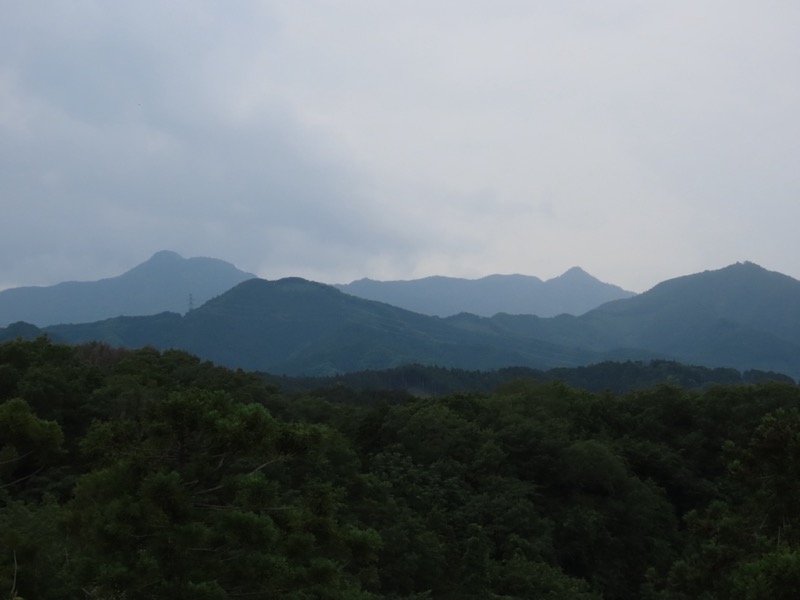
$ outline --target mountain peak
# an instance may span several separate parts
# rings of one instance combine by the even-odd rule
[[[362,279],[349,284],[336,286],[345,293],[390,304],[419,313],[443,317],[465,312],[488,317],[501,312],[511,314],[534,314],[541,317],[553,316],[564,313],[578,315],[611,300],[630,297],[633,293],[600,281],[576,265],[560,276],[546,281],[534,276],[518,274],[493,274],[477,279],[465,279],[437,276],[407,281],[384,282]]]
[[[160,250],[153,255],[147,262],[160,261],[170,261],[183,260],[184,258],[176,252],[169,250]]]
[[[749,261],[738,261],[726,268],[728,269],[736,269],[742,271],[746,270],[750,272],[767,272],[768,270],[761,266],[753,262]]]
[[[129,316],[155,314],[165,311],[183,313],[195,303],[199,305],[255,275],[241,271],[231,264],[217,259],[205,258],[184,258],[174,251],[162,250],[154,254],[151,258],[120,275],[91,282],[67,282],[48,287],[11,289],[0,292],[0,322],[25,321],[40,326],[61,323],[91,322],[123,315]]]
[[[173,268],[177,268],[187,260],[176,252],[168,250],[161,250],[152,255],[148,260],[133,267],[123,274],[123,276],[130,275],[142,272],[148,272],[154,269]]]
[[[725,267],[677,277],[661,282],[652,288],[653,291],[680,289],[686,286],[700,286],[697,293],[711,293],[713,288],[719,290],[721,286],[746,284],[756,289],[768,281],[797,281],[787,275],[767,269],[755,263],[748,261],[732,263]],[[701,286],[705,285],[708,289]]]
[[[299,277],[288,277],[275,280],[270,280],[259,278],[254,278],[242,281],[218,297],[223,298],[227,296],[241,298],[251,298],[256,302],[260,302],[264,294],[272,295],[279,294],[283,295],[287,294],[320,292],[327,293],[333,292],[340,294],[340,290],[334,286],[309,280]]]
[[[595,280],[597,279],[578,266],[574,266],[555,279],[563,279],[584,280],[588,279]]]

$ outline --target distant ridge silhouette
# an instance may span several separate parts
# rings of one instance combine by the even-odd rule
[[[466,279],[436,276],[412,280],[390,281],[377,281],[369,279],[362,279],[346,284],[336,285],[344,292],[364,298],[384,302],[425,314],[444,317],[464,312],[481,316],[492,316],[498,313],[519,314],[529,314],[546,317],[562,314],[580,315],[608,301],[631,297],[635,294],[614,285],[602,282],[578,267],[573,267],[560,276],[544,281],[537,277],[524,275],[491,275],[478,279]]]
[[[165,311],[185,313],[191,305],[198,306],[213,297],[226,291],[235,285],[256,275],[241,271],[231,264],[218,259],[200,257],[187,259],[172,251],[159,251],[148,260],[118,276],[89,282],[66,282],[44,287],[20,287],[0,291],[0,326],[22,321],[41,326],[64,323],[82,323],[119,316],[149,315]]]
[[[121,317],[90,323],[39,328],[20,322],[0,331],[0,339],[48,334],[53,340],[74,343],[96,340],[119,346],[179,348],[224,365],[281,374],[329,375],[371,369],[384,369],[414,363],[452,368],[483,370],[519,366],[542,369],[586,365],[609,360],[670,360],[700,366],[769,371],[800,377],[800,281],[747,263],[665,281],[639,296],[609,302],[581,316],[561,315],[549,318],[501,313],[489,318],[463,313],[445,318],[429,316],[343,293],[336,287],[295,278],[272,281],[251,278],[183,316],[174,312],[138,317]]]

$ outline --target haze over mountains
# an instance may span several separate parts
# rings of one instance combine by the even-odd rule
[[[0,292],[0,326],[22,321],[41,326],[65,323],[81,323],[125,315],[148,315],[166,311],[185,313],[192,304],[198,306],[241,282],[256,277],[251,273],[247,273],[222,260],[212,258],[198,257],[186,259],[172,251],[159,251],[145,262],[118,276],[91,282],[65,282],[53,286],[11,288]]]
[[[200,257],[186,259],[172,251],[160,251],[143,263],[118,276],[91,282],[68,282],[46,287],[21,287],[0,291],[0,327],[21,321],[39,326],[90,322],[118,316],[141,316],[167,312],[186,313],[192,304],[197,307],[241,282],[256,276],[219,259]],[[487,316],[501,312],[547,316],[563,313],[580,314],[607,301],[634,295],[616,286],[603,283],[577,267],[560,276],[545,282],[536,277],[520,275],[494,275],[477,280],[437,277],[408,281],[382,282],[364,279],[337,287],[352,295],[384,302],[425,314],[443,316],[466,312]]]
[[[432,317],[379,302],[353,297],[331,286],[294,278],[272,281],[251,278],[183,316],[177,313],[109,319],[88,324],[56,325],[40,329],[19,324],[0,331],[0,338],[47,333],[55,340],[74,343],[98,340],[114,345],[135,347],[147,344],[160,348],[180,348],[224,365],[275,373],[324,375],[368,369],[382,369],[413,363],[472,369],[490,369],[509,366],[547,368],[584,365],[607,360],[660,358],[714,367],[769,370],[800,377],[800,282],[750,263],[738,263],[725,268],[669,280],[640,295],[607,303],[580,316],[562,315],[550,318],[504,314],[486,317],[463,313],[447,318]]]
[[[498,313],[529,314],[546,317],[562,314],[580,315],[608,301],[631,297],[636,295],[615,285],[601,282],[578,267],[573,267],[560,276],[549,280],[543,281],[537,277],[524,275],[492,275],[475,280],[438,276],[406,281],[377,281],[369,279],[361,279],[348,284],[339,284],[335,286],[349,294],[390,304],[424,314],[446,317],[463,312],[489,317]]]

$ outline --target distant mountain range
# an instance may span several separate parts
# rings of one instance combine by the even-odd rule
[[[508,365],[538,363],[540,356],[569,356],[567,364],[581,363],[594,358],[594,354],[515,337],[488,335],[462,328],[450,320],[419,314],[389,305],[348,295],[331,286],[296,278],[287,278],[276,281],[254,279],[244,282],[186,315],[167,313],[152,316],[116,318],[87,324],[50,326],[42,329],[55,340],[76,343],[99,340],[115,345],[134,347],[149,344],[159,348],[181,348],[223,365],[276,373],[325,375],[367,369],[379,369],[414,362],[475,369],[494,368]]]
[[[720,269],[677,278],[663,282],[646,292],[631,298],[607,303],[579,317],[560,316],[550,319],[539,319],[523,316],[498,315],[489,320],[477,320],[468,316],[454,317],[472,326],[509,335],[521,335],[602,354],[610,358],[632,358],[646,353],[654,357],[672,359],[689,364],[772,370],[789,374],[796,378],[800,376],[800,281],[745,261]]]
[[[506,314],[484,317],[464,313],[446,318],[433,317],[346,294],[334,287],[295,278],[272,281],[251,278],[183,316],[175,313],[109,319],[86,324],[49,326],[41,329],[18,323],[0,331],[0,339],[46,333],[55,340],[73,343],[100,340],[114,345],[135,347],[147,344],[160,348],[181,348],[223,365],[275,373],[325,375],[417,363],[469,369],[491,369],[516,365],[542,369],[583,365],[609,360],[660,358],[712,367],[776,371],[800,378],[800,282],[750,263],[738,263],[725,268],[669,280],[640,295],[607,303],[580,316],[562,315],[550,318]]]
[[[609,301],[631,297],[635,294],[612,284],[601,282],[578,267],[574,267],[558,277],[544,281],[535,276],[517,275],[492,275],[475,280],[436,276],[404,281],[377,281],[369,279],[361,279],[348,284],[337,284],[339,289],[351,295],[387,303],[419,313],[444,317],[464,312],[482,316],[491,316],[500,313],[537,315],[543,318],[563,314],[579,315]]]
[[[84,323],[120,316],[141,316],[167,312],[184,313],[227,291],[238,283],[257,277],[221,260],[202,257],[186,259],[172,251],[160,251],[145,262],[116,277],[87,282],[67,282],[45,287],[20,287],[0,291],[0,327],[21,321],[40,326],[68,323]],[[488,317],[500,312],[549,316],[563,313],[580,314],[608,301],[635,295],[616,286],[601,282],[576,266],[559,277],[546,281],[523,275],[493,275],[477,280],[436,277],[407,281],[377,281],[366,279],[336,286],[348,294],[390,304],[427,315],[448,316],[464,311]]]
[[[150,315],[166,311],[185,313],[192,304],[198,306],[255,275],[241,271],[229,263],[217,259],[200,257],[185,259],[174,252],[160,251],[145,262],[118,276],[91,282],[67,282],[45,287],[20,287],[0,291],[0,326],[22,321],[41,326],[65,323],[82,323],[126,315]]]

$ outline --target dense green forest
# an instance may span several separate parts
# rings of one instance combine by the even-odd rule
[[[670,360],[628,361],[605,361],[585,366],[543,370],[526,367],[509,367],[486,371],[477,371],[418,364],[411,364],[389,369],[360,371],[324,377],[280,376],[267,373],[262,374],[265,380],[277,386],[284,392],[310,392],[324,397],[359,402],[353,396],[353,392],[365,392],[365,402],[375,390],[405,392],[420,396],[441,395],[462,392],[490,392],[510,381],[522,379],[544,382],[560,381],[574,387],[591,391],[625,393],[666,383],[690,390],[702,390],[717,384],[761,383],[768,381],[794,383],[792,377],[771,371],[751,370],[740,371],[732,368],[713,368],[683,364]]]
[[[350,393],[341,385],[336,395],[285,391],[256,374],[220,368],[181,351],[121,350],[95,343],[78,346],[57,345],[44,338],[0,344],[0,594],[6,598],[183,599],[262,598],[354,600],[491,599],[599,600],[604,599],[794,599],[800,586],[800,388],[786,381],[714,386],[698,391],[665,384],[626,393],[584,391],[557,381],[507,380],[493,390],[422,397],[390,391]]]

